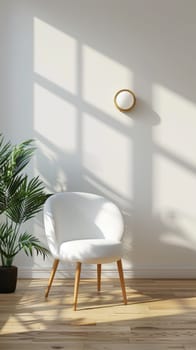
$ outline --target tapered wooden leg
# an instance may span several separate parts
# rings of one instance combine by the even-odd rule
[[[127,304],[127,301],[126,292],[124,278],[122,266],[122,264],[121,260],[118,260],[117,263],[119,275],[121,286],[123,296],[124,304]]]
[[[74,308],[73,306],[74,311],[76,311],[77,305],[78,292],[79,288],[80,277],[81,269],[81,263],[79,262],[78,261],[76,265],[75,278],[74,293]]]
[[[101,288],[101,264],[97,264],[97,291],[100,292]]]
[[[47,298],[52,284],[54,278],[59,262],[59,260],[57,259],[55,259],[53,265],[50,276],[48,283],[48,286],[45,293],[45,298]]]

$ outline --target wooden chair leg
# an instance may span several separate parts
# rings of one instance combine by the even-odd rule
[[[53,265],[49,279],[48,284],[48,286],[45,293],[45,298],[47,298],[52,284],[54,278],[59,262],[59,260],[57,259],[55,259]]]
[[[119,275],[121,286],[122,292],[124,303],[125,304],[127,304],[127,299],[125,285],[123,271],[122,264],[121,260],[118,260],[117,263]]]
[[[75,312],[76,311],[77,305],[78,294],[79,286],[80,279],[81,267],[81,263],[79,262],[77,262],[76,266],[75,277],[74,292],[74,304],[73,308]]]
[[[97,291],[100,292],[101,288],[101,264],[97,264]]]

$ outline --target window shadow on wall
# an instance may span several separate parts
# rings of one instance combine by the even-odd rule
[[[133,268],[136,274],[147,266],[153,270],[155,262],[165,269],[180,265],[182,260],[191,266],[195,264],[194,218],[179,205],[180,209],[173,205],[163,210],[157,204],[155,187],[157,177],[156,162],[161,156],[182,172],[195,177],[196,164],[158,141],[157,131],[164,122],[164,116],[157,112],[154,92],[157,85],[161,86],[189,102],[194,106],[196,102],[195,98],[194,59],[196,54],[194,46],[190,44],[195,32],[195,20],[191,6],[184,9],[183,1],[167,2],[170,9],[164,4],[150,0],[147,6],[142,0],[134,4],[134,12],[129,1],[124,0],[124,7],[117,1],[100,2],[97,6],[87,0],[80,7],[77,1],[67,2],[59,1],[58,6],[52,1],[36,1],[28,6],[21,0],[16,11],[20,16],[19,38],[21,39],[18,53],[26,52],[26,62],[17,59],[21,70],[24,62],[26,73],[28,65],[26,92],[33,96],[31,82],[43,92],[48,92],[47,100],[39,99],[45,106],[53,97],[74,109],[75,121],[74,147],[66,148],[66,125],[73,122],[66,112],[63,124],[58,123],[58,110],[52,115],[56,124],[49,136],[50,115],[42,113],[35,118],[37,111],[35,95],[31,99],[25,99],[26,94],[23,88],[23,95],[15,94],[16,107],[22,111],[23,101],[34,111],[26,121],[23,114],[21,118],[14,121],[12,128],[17,132],[20,119],[24,125],[23,134],[34,137],[38,142],[39,151],[35,163],[36,173],[40,174],[50,191],[70,190],[95,192],[104,195],[118,204],[123,212],[126,224],[124,243],[128,269]],[[51,75],[45,75],[35,70],[35,41],[36,31],[33,25],[35,19],[59,32],[61,37],[65,36],[75,53],[73,78],[75,83],[68,88],[59,74],[56,82]],[[131,114],[120,114],[108,107],[108,93],[104,83],[113,78],[107,71],[101,72],[103,78],[102,89],[98,90],[99,76],[92,84],[90,98],[86,98],[85,91],[86,68],[84,60],[84,48],[93,52],[92,66],[97,70],[99,61],[95,62],[95,57],[105,57],[106,61],[130,73],[130,86],[137,96],[137,105]],[[125,170],[128,180],[122,191],[112,180],[119,171],[122,175],[121,158],[125,148],[119,148],[116,153],[114,137],[105,141],[105,150],[107,157],[116,158],[113,164],[113,176],[107,177],[105,173],[110,167],[109,161],[101,170],[97,168],[97,161],[105,156],[104,152],[99,152],[99,159],[91,152],[97,139],[89,141],[89,149],[85,148],[86,137],[89,137],[90,129],[86,129],[86,115],[94,127],[101,125],[102,130],[112,130],[126,141],[127,165]],[[51,51],[42,67],[45,73],[56,47],[51,46]],[[65,133],[65,144],[60,146],[57,137],[58,131],[61,136]],[[95,103],[94,91],[99,102],[99,92],[102,97],[100,105]],[[17,71],[14,80],[19,84],[21,75]],[[183,222],[187,220],[192,223],[190,230]],[[44,125],[41,130],[37,126],[41,121]],[[85,163],[87,157],[91,157],[90,164]],[[118,74],[114,68],[112,75]],[[104,141],[100,138],[100,147]],[[31,43],[33,49],[28,51]],[[189,136],[185,135],[188,143]],[[127,192],[123,190],[127,185]],[[28,25],[31,17],[32,23]],[[190,115],[186,115],[187,121]],[[179,197],[183,202],[183,196]],[[179,184],[179,194],[181,189]]]

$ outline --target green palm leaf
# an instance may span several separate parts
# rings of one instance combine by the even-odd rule
[[[1,223],[3,224],[0,224],[0,253],[7,255],[8,249],[8,242],[9,242],[11,237],[12,237],[13,232],[13,228],[12,225],[9,225],[5,223]]]
[[[22,183],[24,180],[24,176],[21,175],[19,176],[12,177],[8,180],[0,181],[0,214],[3,212],[14,202],[15,196]]]
[[[4,137],[0,134],[0,176],[1,174],[1,169],[2,167],[7,161],[10,157],[12,151],[11,144],[10,142],[5,143],[4,141]]]
[[[16,223],[21,223],[25,222],[33,217],[41,210],[43,205],[45,201],[49,195],[44,192],[42,183],[37,176],[29,181],[28,180],[27,176],[25,176],[21,184],[15,193],[13,197],[12,202],[6,210],[6,212],[9,218]]]
[[[32,256],[33,254],[33,250],[35,250],[37,254],[38,256],[38,254],[42,255],[44,259],[48,254],[49,252],[47,248],[43,247],[39,239],[30,234],[25,232],[20,235],[18,241],[18,250],[22,250],[23,249],[27,256]]]
[[[30,140],[26,141],[13,148],[10,161],[10,169],[12,173],[13,176],[15,176],[20,172],[22,171],[24,167],[28,164],[31,159],[33,154],[35,150],[35,147],[32,146],[33,140]]]
[[[10,224],[6,223],[2,223],[1,225],[0,223],[0,253],[3,266],[4,265],[10,266],[12,263],[13,258],[16,254],[15,239],[15,231],[12,223]]]

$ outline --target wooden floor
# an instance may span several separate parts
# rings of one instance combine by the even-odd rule
[[[148,350],[177,349],[196,350],[196,280],[127,280],[128,305],[123,305],[120,288],[118,280],[103,280],[101,294],[96,293],[96,280],[81,280],[78,304],[78,311],[74,312],[72,308],[73,290],[73,280],[56,280],[53,285],[48,300],[44,300],[44,291],[48,281],[43,280],[19,280],[17,290],[14,294],[0,294],[0,350],[7,350],[52,350],[56,349],[77,350],[133,350]]]

